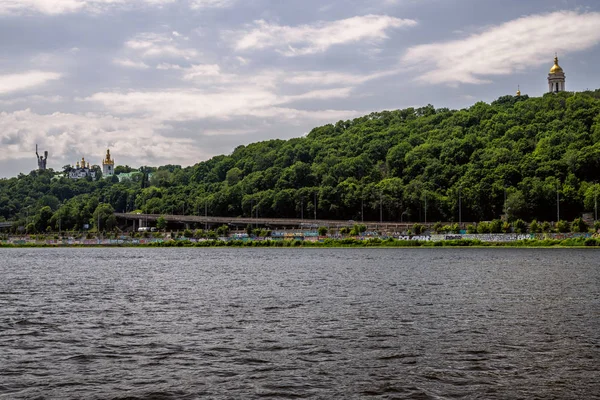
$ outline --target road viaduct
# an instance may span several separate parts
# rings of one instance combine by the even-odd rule
[[[115,213],[116,218],[121,221],[127,221],[127,225],[131,226],[134,230],[140,227],[146,227],[155,226],[158,218],[162,216],[170,227],[191,228],[195,226],[199,228],[215,228],[222,225],[227,225],[234,230],[239,230],[244,229],[249,225],[261,228],[265,228],[273,230],[296,229],[316,229],[321,226],[324,226],[331,230],[336,230],[343,227],[351,227],[355,224],[360,224],[365,225],[368,231],[402,232],[412,228],[415,223],[411,222],[383,221],[384,222],[372,221],[334,220],[306,219],[262,218],[238,217],[222,217],[208,216],[141,214],[133,213]],[[425,226],[430,227],[434,223],[426,223]]]

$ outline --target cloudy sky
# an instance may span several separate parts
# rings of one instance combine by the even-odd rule
[[[299,137],[317,126],[378,111],[432,104],[437,107],[464,108],[480,100],[489,102],[504,94],[513,94],[519,84],[522,92],[537,97],[547,90],[546,77],[556,51],[567,76],[568,91],[600,88],[600,1],[594,0],[113,0],[0,0],[0,178],[36,169],[35,144],[50,152],[48,166],[58,170],[82,157],[98,165],[108,146],[118,163],[134,166],[172,164],[191,165],[215,155],[230,153],[236,146],[266,139]]]

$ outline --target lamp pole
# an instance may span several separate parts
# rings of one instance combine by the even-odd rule
[[[427,221],[427,193],[425,190],[424,199],[424,208],[425,206],[424,213],[424,222],[426,225]]]
[[[595,220],[596,222],[598,218],[597,201],[597,195],[596,190],[595,188],[594,199],[595,216]]]
[[[598,218],[597,209],[597,185],[595,182],[594,189],[594,207],[595,213],[594,222],[596,222]]]
[[[361,195],[361,222],[364,222],[364,199]]]
[[[459,200],[459,228],[462,227],[462,206],[461,193],[461,189],[459,186],[458,190]]]
[[[559,192],[559,187],[557,183],[557,190],[556,192],[557,198],[556,202],[557,206],[557,222],[560,221],[560,212],[559,199],[560,201]]]
[[[506,209],[507,194],[506,187],[504,187],[504,196],[503,211],[505,215],[505,218],[507,218],[507,207]]]
[[[382,210],[382,192],[380,192],[380,208],[379,206],[380,210],[380,223],[382,223],[382,219],[383,215]]]

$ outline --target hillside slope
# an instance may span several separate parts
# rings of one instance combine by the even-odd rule
[[[571,220],[582,212],[594,210],[595,193],[600,194],[600,186],[596,182],[600,177],[600,89],[593,92],[548,94],[539,98],[504,96],[490,104],[480,102],[464,110],[436,109],[432,106],[374,113],[363,117],[315,128],[306,137],[287,140],[273,140],[237,147],[231,155],[218,156],[187,168],[170,165],[153,169],[150,181],[141,173],[120,184],[116,179],[93,182],[53,178],[52,171],[36,172],[0,181],[0,220],[28,219],[40,230],[56,225],[60,216],[63,230],[90,222],[99,203],[107,203],[117,211],[139,209],[149,213],[177,213],[204,214],[205,203],[210,215],[233,216],[256,214],[262,217],[313,217],[315,197],[318,218],[360,220],[363,209],[365,220],[378,220],[381,206],[384,220],[424,221],[426,211],[428,221],[457,221],[460,191],[463,221],[491,220],[503,213],[505,206],[510,218],[556,220],[556,199],[559,192],[561,219]]]

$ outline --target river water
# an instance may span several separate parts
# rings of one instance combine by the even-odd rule
[[[75,248],[71,249],[0,249],[0,399],[219,399],[298,398],[335,399],[389,398],[434,399],[600,399],[600,252],[592,250],[549,249],[287,249]]]

